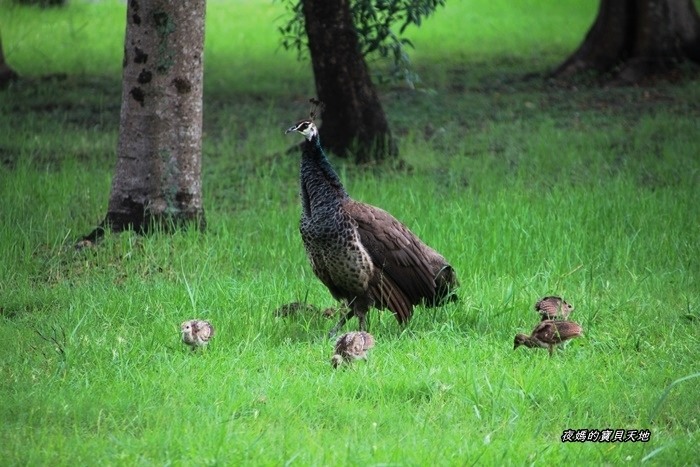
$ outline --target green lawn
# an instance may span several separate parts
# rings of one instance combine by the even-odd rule
[[[116,153],[124,8],[121,2],[72,3],[66,10],[44,11],[1,3],[0,27],[8,61],[26,78],[0,94],[0,396],[0,458],[8,465],[372,465],[619,465],[697,465],[700,440],[700,194],[700,86],[694,81],[635,88],[548,85],[539,80],[519,81],[522,74],[546,72],[576,48],[595,15],[596,2],[453,1],[410,35],[417,48],[413,58],[422,81],[417,91],[390,84],[379,89],[405,164],[359,168],[331,158],[352,196],[388,210],[448,258],[460,277],[459,302],[439,309],[419,309],[406,330],[388,312],[371,311],[370,327],[378,342],[367,362],[334,371],[329,363],[333,344],[325,336],[335,321],[313,312],[280,319],[273,311],[285,303],[305,300],[323,309],[336,303],[310,270],[298,232],[298,157],[284,153],[297,139],[282,132],[307,111],[306,99],[314,92],[310,67],[279,48],[276,30],[282,10],[280,4],[254,1],[208,3],[203,171],[208,231],[148,236],[110,235],[96,248],[76,250],[71,245],[104,217]],[[535,326],[534,301],[548,294],[561,294],[576,306],[573,316],[586,333],[549,358],[545,350],[513,349],[513,336]],[[194,317],[210,319],[218,331],[207,351],[193,353],[179,342],[179,322]],[[649,442],[561,442],[564,430],[650,430]]]

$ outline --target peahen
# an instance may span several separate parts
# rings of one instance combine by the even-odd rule
[[[411,317],[414,305],[423,304],[429,307],[438,306],[456,299],[454,291],[458,284],[455,272],[443,256],[425,244],[405,226],[384,210],[354,200],[349,196],[325,155],[320,143],[318,129],[314,123],[313,118],[300,121],[288,129],[285,133],[298,132],[306,138],[301,145],[302,152],[300,173],[302,212],[300,226],[300,233],[314,272],[335,298],[346,302],[349,309],[329,333],[332,338],[353,315],[358,318],[360,330],[367,331],[366,316],[370,307],[391,309],[400,324],[406,324]]]

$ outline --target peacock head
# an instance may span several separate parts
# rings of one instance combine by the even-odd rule
[[[311,141],[313,138],[318,136],[318,130],[316,126],[312,120],[302,120],[286,130],[285,134],[296,131],[304,136],[307,140]]]

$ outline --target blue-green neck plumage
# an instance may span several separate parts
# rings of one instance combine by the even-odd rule
[[[342,201],[349,197],[338,176],[330,164],[321,147],[318,136],[313,136],[311,140],[305,140],[302,144],[302,152],[300,176],[301,182],[301,196],[304,215],[310,218],[315,211],[331,208],[337,208]]]

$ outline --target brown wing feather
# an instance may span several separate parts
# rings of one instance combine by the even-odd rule
[[[398,321],[402,324],[408,322],[412,314],[412,308],[413,304],[400,287],[398,287],[391,277],[387,275],[383,275],[369,285],[369,291],[376,301],[374,306],[380,309],[389,308],[395,315]]]
[[[555,323],[551,320],[542,321],[536,325],[532,333],[532,337],[542,342],[549,344],[554,343],[557,330]]]
[[[379,286],[383,295],[387,296],[387,306],[405,319],[409,317],[412,306],[422,301],[431,302],[435,299],[436,286],[433,269],[433,263],[438,260],[446,264],[441,256],[425,244],[406,227],[387,212],[373,206],[350,200],[343,206],[346,211],[357,223],[359,235],[363,245],[370,255],[376,267],[383,271],[384,278]],[[407,301],[409,305],[409,312],[398,313],[392,306],[392,301],[401,309],[399,301]]]
[[[568,340],[581,334],[582,330],[581,326],[575,322],[555,320],[544,320],[539,323],[532,332],[532,337],[549,344],[556,344]]]

